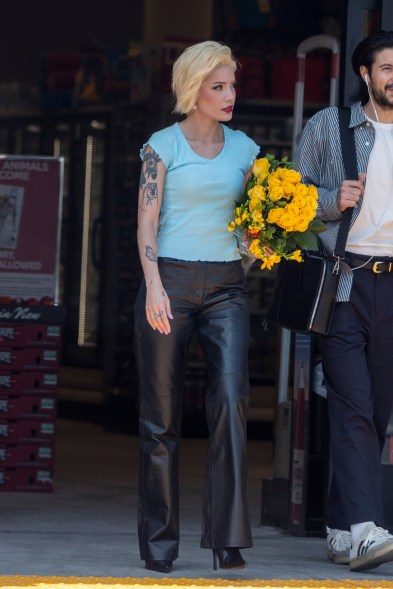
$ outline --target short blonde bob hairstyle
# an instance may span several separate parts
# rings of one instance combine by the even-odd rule
[[[237,66],[236,62],[229,47],[214,41],[206,41],[191,46],[184,50],[182,54],[178,57],[173,66],[172,77],[172,89],[176,99],[176,103],[173,113],[186,114],[190,113],[193,109],[202,84],[206,78],[216,67],[230,65],[235,72]]]

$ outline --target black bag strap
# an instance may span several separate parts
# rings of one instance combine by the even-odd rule
[[[358,171],[356,155],[356,150],[354,132],[353,128],[349,128],[351,112],[350,107],[340,107],[338,110],[340,134],[342,153],[346,179],[358,179]],[[345,248],[350,226],[351,220],[353,213],[353,206],[345,210],[342,216],[338,232],[334,253],[334,257],[342,259],[345,257]]]

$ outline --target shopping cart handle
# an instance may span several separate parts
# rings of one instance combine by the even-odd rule
[[[299,44],[297,51],[297,57],[303,57],[308,53],[314,50],[322,48],[328,49],[332,51],[332,53],[339,53],[340,49],[340,45],[338,40],[334,37],[327,35],[316,35],[306,39]]]
[[[338,91],[340,48],[339,41],[334,37],[327,35],[316,35],[306,39],[299,44],[297,51],[297,80],[295,86],[294,112],[292,145],[292,157],[293,157],[302,130],[303,114],[306,55],[310,52],[317,49],[327,49],[332,51],[331,62],[330,91],[329,106],[337,105]]]

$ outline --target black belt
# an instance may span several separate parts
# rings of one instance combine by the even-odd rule
[[[360,268],[370,270],[377,274],[387,272],[393,272],[393,257],[382,257],[378,259],[372,258],[370,261],[370,256],[360,255],[350,253],[346,251],[344,262],[348,264],[352,269]]]

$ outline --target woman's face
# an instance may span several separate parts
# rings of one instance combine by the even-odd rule
[[[233,68],[229,65],[225,65],[216,67],[203,82],[196,102],[198,114],[203,114],[216,120],[221,121],[227,121],[231,120],[236,96],[235,85],[235,76]]]

